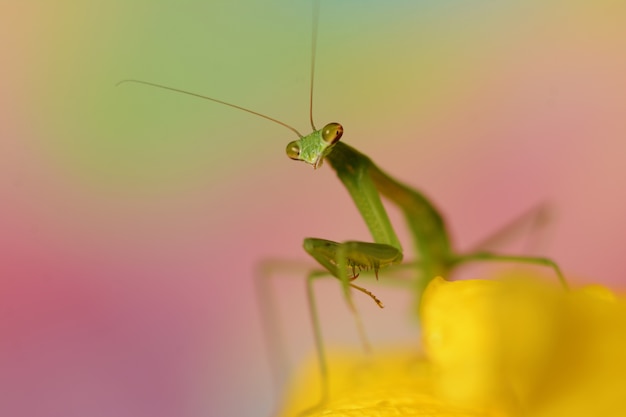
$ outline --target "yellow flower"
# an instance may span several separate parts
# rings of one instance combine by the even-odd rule
[[[423,354],[415,348],[381,352],[366,359],[359,353],[335,350],[329,355],[330,399],[311,415],[338,416],[545,416],[626,416],[626,301],[601,286],[591,286],[567,292],[558,287],[527,276],[500,280],[473,280],[449,282],[439,278],[432,281],[426,290],[421,305]],[[311,362],[291,387],[282,415],[295,416],[319,400],[319,378],[315,361]]]

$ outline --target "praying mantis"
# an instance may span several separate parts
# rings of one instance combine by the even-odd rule
[[[328,123],[318,130],[313,120],[313,95],[317,26],[319,18],[319,1],[315,1],[314,7],[309,116],[312,132],[305,135],[286,123],[253,110],[207,96],[147,81],[130,79],[117,83],[137,83],[197,97],[246,112],[265,119],[289,129],[298,137],[286,145],[286,155],[293,160],[300,161],[316,169],[321,168],[324,162],[332,168],[348,192],[372,237],[370,242],[352,240],[337,242],[315,237],[304,238],[303,249],[324,269],[310,273],[307,277],[307,288],[315,342],[322,381],[320,405],[324,403],[328,396],[327,378],[328,373],[320,323],[318,317],[312,286],[317,278],[330,275],[338,280],[345,301],[357,320],[357,326],[364,340],[364,335],[352,297],[355,290],[371,298],[381,309],[383,305],[373,292],[355,283],[361,271],[372,271],[378,280],[379,271],[405,264],[402,246],[383,204],[383,198],[398,207],[403,214],[415,248],[417,261],[413,265],[418,276],[414,289],[417,300],[428,283],[437,276],[449,277],[454,269],[464,264],[472,262],[515,262],[539,265],[552,269],[563,287],[567,288],[568,284],[558,265],[550,258],[502,254],[479,250],[463,253],[455,250],[446,222],[439,209],[422,193],[391,177],[376,165],[369,157],[342,141],[344,130],[341,124],[334,122]]]

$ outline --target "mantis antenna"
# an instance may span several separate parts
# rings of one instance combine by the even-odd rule
[[[313,131],[318,131],[314,124],[313,117],[313,106],[314,84],[314,80],[316,57],[316,51],[318,32],[319,13],[320,5],[320,1],[313,1],[313,15],[312,32],[311,69],[310,74],[311,80],[310,78],[309,113],[310,121]]]
[[[280,125],[294,132],[300,139],[304,136],[295,128],[277,119],[241,106],[237,105],[207,96],[192,92],[151,82],[135,79],[126,79],[118,82],[116,86],[126,83],[135,83],[142,84],[167,90],[208,100],[237,109],[265,119]],[[309,117],[311,126],[313,131],[317,131],[313,119],[313,105],[314,85],[318,28],[320,1],[313,1],[312,43],[311,60],[309,106]]]
[[[263,114],[237,105],[203,95],[180,89],[159,84],[135,79],[125,79],[117,83],[116,87],[124,83],[137,83],[172,91],[208,100],[243,111],[276,123],[294,132],[300,138],[304,137],[301,133],[293,127],[287,124],[269,116]]]

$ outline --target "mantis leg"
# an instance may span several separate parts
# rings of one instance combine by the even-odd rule
[[[525,232],[531,234],[537,229],[541,228],[549,222],[551,217],[551,210],[547,203],[542,203],[527,210],[511,220],[502,227],[476,244],[467,252],[471,253],[486,250],[488,250],[510,240],[514,236],[519,235]]]
[[[494,262],[510,262],[523,263],[548,267],[554,271],[562,286],[565,290],[569,290],[569,286],[557,263],[549,258],[541,257],[506,255],[495,254],[487,252],[478,252],[470,254],[461,255],[454,258],[453,264],[456,266],[463,263],[479,261]]]
[[[286,381],[291,366],[283,332],[281,326],[277,309],[278,301],[274,295],[274,281],[277,276],[296,276],[308,273],[311,269],[310,264],[302,261],[290,261],[271,259],[263,261],[257,265],[255,277],[255,288],[261,323],[264,335],[270,369],[272,373],[276,392],[280,392]]]
[[[329,385],[328,364],[323,339],[313,284],[316,279],[328,277],[331,275],[326,271],[312,271],[307,277],[307,297],[315,344],[321,380],[320,390],[321,390],[320,400],[317,404],[300,414],[305,415],[317,410],[325,404],[329,398]],[[368,353],[370,349],[361,319],[354,305],[352,310],[361,339]],[[349,287],[365,293],[379,302],[372,293],[365,289],[349,282]]]
[[[380,268],[396,264],[402,257],[400,250],[393,246],[386,244],[355,241],[349,241],[340,243],[318,238],[306,238],[303,245],[305,250],[334,276],[341,280],[344,296],[350,308],[354,313],[355,309],[351,296],[350,288],[354,288],[370,296],[379,307],[383,307],[382,302],[373,294],[369,291],[350,282],[356,279],[361,271],[374,270],[376,276]]]
[[[320,374],[321,379],[321,383],[320,387],[321,391],[320,399],[319,403],[311,408],[311,410],[317,409],[324,404],[328,400],[329,396],[328,368],[326,354],[325,352],[317,306],[313,287],[313,283],[315,279],[322,277],[327,274],[317,271],[310,273],[307,277],[307,297],[309,308],[310,316],[312,324]]]
[[[278,275],[300,275],[305,269],[308,270],[306,287],[310,318],[312,324],[315,347],[318,360],[321,382],[321,399],[317,405],[302,414],[307,414],[317,410],[328,400],[328,368],[321,327],[313,286],[315,279],[333,276],[329,272],[320,270],[312,271],[309,264],[304,262],[273,260],[266,260],[258,266],[255,284],[260,314],[266,340],[270,364],[273,373],[276,386],[281,388],[286,380],[289,366],[284,340],[279,323],[279,316],[276,306],[276,299],[273,295],[271,281]],[[361,341],[367,353],[370,349],[363,324],[357,310],[352,308],[353,314]],[[365,294],[372,298],[382,308],[382,302],[368,290],[348,281],[348,289],[352,288]]]

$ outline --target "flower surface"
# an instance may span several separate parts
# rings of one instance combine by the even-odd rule
[[[391,349],[366,357],[361,352],[332,350],[329,356],[329,399],[309,415],[338,416],[569,416],[626,416],[626,300],[603,287],[595,285],[567,291],[538,278],[526,275],[497,280],[470,280],[450,282],[440,278],[433,280],[425,291],[421,306],[422,348]],[[297,415],[318,402],[321,394],[316,364],[313,360],[291,387],[282,415]]]

